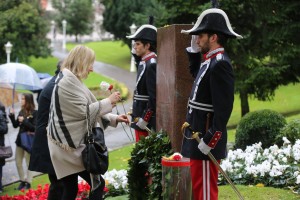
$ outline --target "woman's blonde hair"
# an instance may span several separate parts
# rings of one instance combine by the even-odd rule
[[[62,69],[66,68],[70,70],[75,76],[81,80],[87,78],[89,69],[94,63],[95,59],[95,54],[93,50],[85,46],[81,45],[77,45],[70,51],[68,55],[64,60],[62,64]]]

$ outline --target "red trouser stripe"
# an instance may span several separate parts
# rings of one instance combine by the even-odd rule
[[[218,189],[217,185],[218,179],[218,170],[214,163],[209,160],[198,160],[190,159],[191,167],[190,166],[192,180],[194,200],[217,200],[218,198]]]
[[[148,132],[144,131],[135,130],[136,142],[137,142],[143,137],[145,137],[149,135]]]

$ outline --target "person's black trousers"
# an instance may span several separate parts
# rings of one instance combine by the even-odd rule
[[[78,176],[82,177],[91,187],[91,183],[90,174],[86,171],[84,171],[79,173],[70,175],[61,179],[63,187],[63,194],[61,200],[75,200],[77,195],[78,189]],[[99,187],[89,195],[89,200],[99,200],[103,199],[103,191],[105,184],[104,180],[101,176],[101,186]]]
[[[48,174],[49,180],[50,180],[50,184],[48,193],[48,197],[47,200],[60,200],[62,198],[63,190],[63,185],[61,180],[57,180],[57,179],[56,175],[50,174]]]

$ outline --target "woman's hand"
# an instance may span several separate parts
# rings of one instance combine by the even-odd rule
[[[128,115],[122,114],[124,115],[118,115],[116,121],[119,122],[123,122],[127,124],[128,125],[129,124],[129,120],[127,116]]]
[[[14,108],[10,108],[9,111],[9,116],[13,116],[15,113]]]
[[[22,116],[18,116],[18,120],[20,124],[21,123],[24,121],[24,117]]]
[[[110,99],[111,103],[113,106],[113,107],[116,106],[116,103],[121,100],[120,92],[113,92],[108,98]]]

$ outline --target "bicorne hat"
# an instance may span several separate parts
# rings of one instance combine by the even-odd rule
[[[209,32],[216,33],[222,33],[228,37],[231,38],[236,38],[240,39],[244,37],[234,32],[231,26],[229,19],[227,15],[223,10],[215,8],[211,8],[206,10],[201,13],[192,29],[188,30],[182,30],[181,33],[183,33],[191,35],[197,35],[201,33]]]
[[[133,35],[127,36],[126,37],[131,40],[144,40],[157,43],[156,42],[157,36],[157,28],[155,26],[147,24],[145,24],[138,28],[138,29]]]

